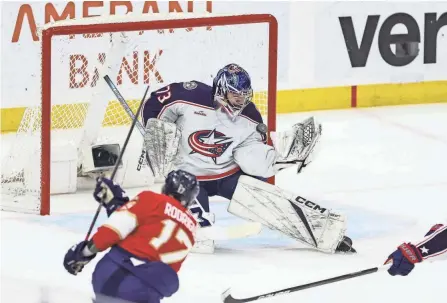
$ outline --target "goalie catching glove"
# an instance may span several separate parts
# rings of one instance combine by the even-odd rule
[[[313,117],[310,117],[303,121],[294,125],[291,130],[280,132],[271,132],[271,136],[275,149],[279,155],[277,160],[275,166],[278,171],[296,164],[298,164],[298,174],[312,159],[311,154],[313,153],[314,149],[320,138],[322,130],[321,124],[316,123]]]

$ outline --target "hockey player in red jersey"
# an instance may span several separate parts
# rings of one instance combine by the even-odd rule
[[[82,271],[83,267],[95,257],[97,253],[111,248],[97,264],[92,277],[93,288],[97,297],[95,302],[107,302],[111,298],[117,298],[132,302],[143,302],[150,303],[159,302],[162,298],[171,296],[178,290],[179,284],[177,272],[194,244],[194,235],[196,228],[196,221],[187,211],[187,207],[196,197],[199,191],[199,186],[195,176],[184,171],[178,170],[168,174],[161,194],[148,191],[143,191],[130,201],[120,186],[105,178],[99,179],[94,194],[95,199],[104,205],[109,217],[106,223],[99,227],[97,231],[89,241],[83,241],[72,247],[67,253],[64,259],[64,266],[68,272],[74,275]]]
[[[393,276],[398,275],[407,276],[414,268],[416,263],[419,263],[429,258],[440,257],[447,257],[447,225],[439,224],[435,224],[430,230],[422,241],[418,241],[416,245],[409,243],[403,243],[389,256],[385,264],[392,262],[392,266],[388,269],[389,274]]]

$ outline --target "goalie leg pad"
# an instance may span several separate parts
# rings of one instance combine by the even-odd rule
[[[240,217],[254,221],[259,222],[273,230],[277,230],[284,234],[318,250],[327,253],[334,253],[338,245],[342,240],[346,230],[346,216],[321,206],[316,203],[302,197],[286,192],[275,186],[248,176],[241,176],[234,194],[228,208],[229,212]]]
[[[176,158],[180,140],[181,134],[175,123],[166,122],[159,119],[152,118],[147,121],[146,128],[146,132],[144,136],[144,147],[146,150],[148,161],[150,161],[151,167],[153,170],[155,177],[166,177],[169,172],[170,172]]]

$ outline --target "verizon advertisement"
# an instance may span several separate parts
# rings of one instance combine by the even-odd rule
[[[326,85],[350,85],[355,84],[412,82],[438,80],[447,80],[447,1],[417,1],[410,2],[402,1],[372,2],[364,1],[360,2],[337,2],[329,7],[321,6],[316,19],[316,33],[317,37],[315,45],[315,75],[316,81]]]

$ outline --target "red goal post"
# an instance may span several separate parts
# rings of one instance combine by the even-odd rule
[[[269,132],[275,130],[276,122],[277,63],[278,41],[278,25],[275,17],[268,14],[255,14],[249,15],[190,17],[184,15],[176,19],[169,16],[164,20],[146,20],[153,16],[128,16],[104,18],[89,18],[73,21],[63,21],[45,26],[41,31],[42,58],[41,85],[40,138],[40,172],[39,177],[40,189],[33,192],[39,201],[39,214],[44,215],[50,214],[50,197],[52,180],[52,142],[52,131],[55,127],[54,115],[55,107],[54,103],[55,87],[59,85],[58,80],[62,76],[56,73],[53,66],[57,60],[57,56],[61,55],[53,44],[53,40],[58,37],[72,37],[76,35],[94,35],[132,32],[161,31],[169,30],[171,32],[182,29],[192,30],[198,28],[211,27],[210,35],[213,35],[213,28],[236,26],[235,32],[242,26],[254,24],[262,24],[268,26],[267,35],[263,38],[267,45],[267,58],[259,58],[260,65],[265,64],[267,69],[262,77],[267,79],[267,86],[262,88],[262,92],[258,92],[258,88],[254,86],[255,96],[255,104],[261,107],[265,106],[265,110],[261,110],[266,119]],[[195,70],[189,70],[190,78],[182,80],[186,81],[196,79]],[[188,40],[187,45],[179,45],[179,53],[182,52],[182,47],[192,46],[195,40]],[[246,56],[252,56],[249,51],[254,49],[255,45],[248,45]],[[252,78],[258,77],[247,69]],[[210,74],[218,72],[214,70],[205,71]],[[169,78],[164,82],[175,82]],[[244,66],[244,62],[234,62]],[[242,56],[241,52],[237,52],[237,56]],[[27,180],[22,180],[22,184],[26,184]],[[256,98],[256,93],[260,96],[264,97]],[[203,49],[205,50],[209,47],[205,45]],[[238,34],[233,31],[233,36]],[[77,113],[73,112],[70,117]],[[58,178],[59,175],[53,177]]]

